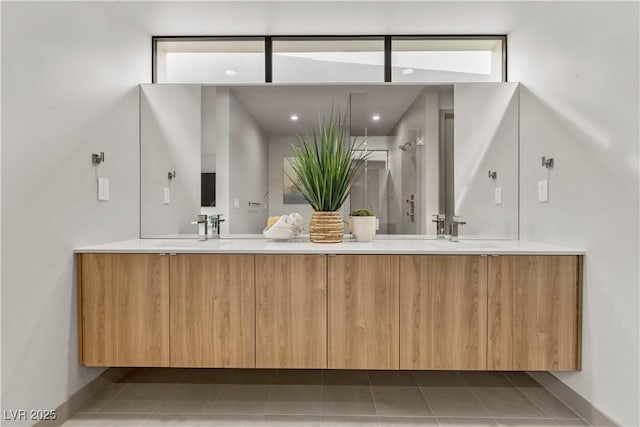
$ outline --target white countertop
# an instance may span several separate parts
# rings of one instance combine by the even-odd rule
[[[74,248],[75,253],[224,253],[289,254],[471,254],[534,255],[585,255],[584,249],[557,246],[537,242],[517,240],[463,240],[459,242],[451,242],[447,240],[411,239],[375,239],[371,242],[359,242],[347,239],[342,243],[332,244],[312,243],[306,240],[278,242],[262,238],[228,238],[224,238],[205,241],[193,239],[136,239]]]

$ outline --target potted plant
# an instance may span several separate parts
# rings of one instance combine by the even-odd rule
[[[351,212],[349,224],[351,232],[358,242],[367,242],[371,241],[377,230],[377,219],[372,211],[368,209],[359,209]]]
[[[294,184],[294,187],[314,209],[309,228],[311,242],[324,243],[342,243],[344,231],[344,223],[339,211],[349,194],[351,184],[358,170],[367,159],[368,153],[361,151],[355,152],[361,146],[354,139],[352,142],[344,130],[344,124],[339,113],[334,117],[333,109],[327,122],[319,118],[317,128],[313,129],[312,135],[296,135],[296,142],[291,146],[293,160],[291,164],[294,175],[289,177]]]

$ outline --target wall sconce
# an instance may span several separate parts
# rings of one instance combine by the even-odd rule
[[[493,180],[496,180],[497,178],[497,171],[493,171],[489,170],[488,173],[488,177]]]
[[[94,165],[98,165],[104,162],[105,161],[104,152],[100,152],[99,154],[93,153],[92,154],[92,162]]]
[[[173,171],[169,171],[168,174],[168,180],[170,180],[170,181],[176,178],[176,172],[175,170]]]
[[[553,168],[554,166],[554,159],[552,158],[546,158],[544,155],[541,159],[541,166],[548,168],[546,169]]]

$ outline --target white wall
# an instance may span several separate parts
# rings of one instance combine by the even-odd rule
[[[229,129],[230,156],[229,171],[229,210],[230,214],[226,218],[229,223],[229,233],[251,234],[256,233],[261,233],[267,222],[266,196],[268,191],[268,149],[269,139],[256,121],[231,91],[229,99],[230,122]],[[263,203],[261,207],[250,207],[248,202]],[[233,206],[236,199],[239,203],[239,207]]]
[[[437,88],[426,87],[397,122],[391,132],[395,141],[389,152],[390,164],[389,217],[390,224],[396,224],[395,234],[435,234],[435,226],[430,220],[432,215],[438,213],[439,176],[439,110],[439,94]],[[415,194],[415,221],[412,222],[407,214],[410,209],[406,201],[411,194]],[[412,143],[407,151],[401,151],[398,147],[408,142]],[[424,145],[417,146],[417,138],[423,138]]]
[[[640,426],[639,405],[639,277],[638,264],[639,257],[639,128],[639,6],[637,2],[611,4],[597,3],[544,4],[531,8],[509,35],[509,78],[522,83],[521,98],[521,238],[584,247],[587,252],[584,265],[583,368],[580,372],[555,374],[563,381],[619,423],[626,426]],[[537,203],[537,180],[549,178],[549,203]],[[556,166],[549,172],[540,166],[540,156],[554,157]]]
[[[141,182],[140,189],[141,229],[140,236],[144,238],[191,234],[197,234],[197,227],[191,223],[200,211],[201,195],[201,114],[202,106],[200,85],[142,85],[140,100],[140,128]],[[169,188],[170,195],[169,204],[164,203],[164,187]],[[176,171],[176,178],[168,180],[168,171]]]
[[[461,227],[459,233],[465,237],[518,239],[518,130],[519,118],[518,85],[514,83],[507,84],[491,83],[461,83],[454,86],[454,178],[455,214],[463,217],[467,224]],[[502,204],[496,204],[494,197],[496,187],[502,187]],[[488,177],[488,170],[497,171],[497,179],[493,180]]]
[[[309,204],[284,204],[283,194],[284,184],[284,158],[291,157],[291,153],[290,144],[296,139],[292,136],[269,137],[269,181],[268,216],[278,216],[295,212],[300,213],[304,218],[304,224],[305,232],[308,232],[309,222],[314,211]]]
[[[64,5],[49,3],[30,4],[2,2],[2,278],[2,409],[54,409],[74,392],[100,373],[101,369],[88,369],[78,365],[74,246],[133,238],[139,235],[138,83],[150,80],[150,41],[144,29],[129,22],[130,17],[114,4],[68,3]],[[106,160],[98,169],[100,176],[110,178],[111,198],[108,202],[97,202],[96,169],[91,162],[91,153],[104,151]]]

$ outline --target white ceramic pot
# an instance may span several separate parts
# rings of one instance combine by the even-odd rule
[[[350,216],[350,226],[351,232],[354,236],[358,242],[367,242],[371,241],[376,232],[377,228],[377,218],[374,216]]]

